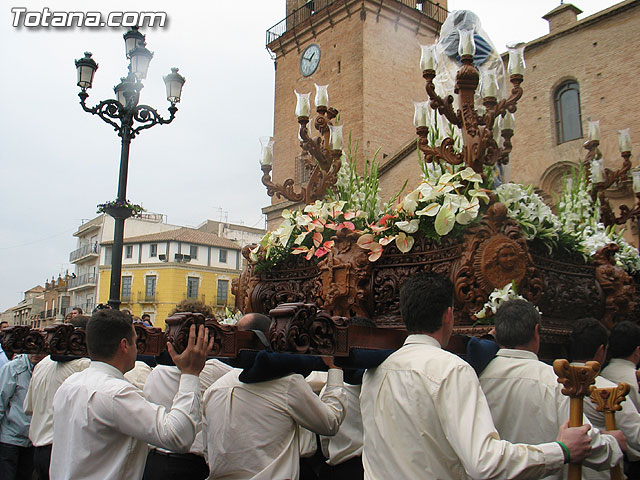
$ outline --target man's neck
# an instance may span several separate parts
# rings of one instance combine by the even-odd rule
[[[104,363],[109,365],[120,371],[123,375],[128,371],[121,362],[118,362],[116,358],[113,358],[109,359],[91,359],[95,361]]]

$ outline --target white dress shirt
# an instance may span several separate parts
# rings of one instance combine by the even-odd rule
[[[352,385],[345,383],[344,387],[346,392],[347,402],[346,415],[337,433],[333,436],[320,436],[320,442],[323,453],[326,458],[329,465],[337,465],[357,456],[362,455],[363,443],[363,434],[362,419],[360,407],[360,399],[361,385]]]
[[[626,359],[618,358],[613,358],[605,368],[601,371],[601,376],[615,383],[624,382],[628,383],[630,386],[630,391],[627,397],[635,406],[638,411],[640,411],[640,397],[638,381],[636,374],[636,365]]]
[[[346,401],[341,370],[331,369],[328,374],[327,387],[323,395],[318,397],[300,374],[292,374],[281,378],[246,385],[239,380],[240,370],[233,370],[212,385],[206,392],[203,401],[208,458],[211,474],[209,479],[297,479],[299,474],[300,440],[299,425],[319,434],[331,435],[336,433],[345,413]]]
[[[149,375],[144,386],[143,392],[147,400],[170,409],[174,398],[179,388],[181,373],[178,367],[173,366],[157,365]],[[205,366],[200,374],[200,387],[201,393],[204,393],[208,387],[233,368],[215,359],[209,359],[205,364]],[[195,439],[189,451],[195,454],[205,456],[202,434],[201,424],[199,423]],[[159,450],[166,451],[170,451],[165,449],[159,448]]]
[[[516,349],[500,349],[495,357],[480,375],[480,383],[487,399],[495,425],[501,437],[511,442],[520,443],[526,442],[535,444],[554,441],[562,424],[569,419],[570,402],[568,397],[562,394],[562,384],[558,383],[553,367],[540,361],[534,352]],[[607,470],[618,463],[622,458],[622,453],[615,439],[609,435],[601,435],[597,428],[592,428],[588,433],[591,438],[592,452],[582,465],[599,470]],[[561,471],[544,478],[560,480],[567,477]],[[582,423],[589,423],[585,417]]]
[[[200,422],[201,396],[198,376],[183,374],[170,411],[145,399],[142,391],[129,383],[118,369],[106,363],[93,361],[88,369],[70,376],[59,388],[54,399],[54,438],[51,458],[50,475],[51,480],[118,480],[141,479],[143,472],[149,444],[160,446],[177,452],[188,452],[196,434],[196,425]]]
[[[630,461],[636,461],[640,460],[640,413],[637,412],[634,405],[627,398],[619,405],[623,408],[619,411],[615,412],[616,428],[621,431],[625,435],[627,442],[627,449],[626,453],[627,457]],[[595,405],[587,395],[584,400],[584,413],[592,425],[601,430],[606,430],[604,412],[598,412]],[[591,469],[583,469],[583,480],[610,480],[610,473],[606,471],[597,472]],[[597,376],[595,386],[598,388],[610,388],[618,385],[600,376]]]
[[[133,369],[129,371],[124,374],[125,379],[138,388],[142,390],[148,377],[152,371],[152,368],[144,362],[140,361],[136,361]]]
[[[560,469],[564,461],[563,449],[556,443],[534,445],[512,444],[500,438],[493,424],[490,411],[474,370],[459,357],[442,349],[438,341],[427,335],[409,335],[402,347],[387,358],[380,366],[365,373],[360,397],[364,432],[363,462],[366,480],[408,479],[427,479],[450,480],[493,478],[539,478]]]
[[[29,437],[34,446],[39,447],[48,445],[53,442],[53,400],[56,392],[65,380],[74,373],[84,370],[90,365],[90,360],[86,358],[81,358],[65,362],[59,362],[51,360],[50,356],[46,356],[35,366],[24,403],[24,410],[27,415],[32,415],[29,431]]]

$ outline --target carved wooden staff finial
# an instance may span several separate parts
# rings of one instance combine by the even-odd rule
[[[600,371],[600,364],[595,361],[589,361],[583,366],[572,365],[565,359],[556,359],[553,364],[554,371],[558,377],[558,382],[565,386],[562,390],[563,394],[570,397],[570,410],[569,427],[578,427],[582,425],[583,415],[583,397],[589,394],[589,388],[594,382],[596,377]],[[581,480],[581,464],[569,464],[568,480]]]
[[[616,430],[615,412],[622,409],[621,403],[630,391],[630,384],[623,382],[614,387],[602,388],[590,387],[591,394],[590,396],[591,400],[596,406],[597,411],[604,412],[605,420],[605,428],[608,430]],[[619,464],[611,468],[611,480],[623,480],[621,465]]]

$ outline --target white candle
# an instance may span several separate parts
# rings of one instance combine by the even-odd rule
[[[593,160],[591,163],[592,183],[600,183],[604,181],[604,168],[601,160]]]
[[[427,126],[427,122],[428,108],[427,102],[414,102],[414,116],[413,123],[414,121],[414,126],[418,127]]]
[[[509,55],[508,68],[508,73],[511,75],[523,75],[525,70],[525,64],[523,52],[524,52],[525,44],[521,43],[513,43],[507,45]]]
[[[634,193],[640,193],[640,170],[635,170],[632,172],[633,186]]]
[[[421,45],[420,71],[431,70],[435,70],[436,68],[435,45]]]
[[[627,129],[618,130],[618,139],[620,152],[630,152],[632,148],[631,140],[630,135],[630,128],[625,128]]]
[[[333,150],[341,150],[343,147],[343,125],[335,126],[330,124],[330,148]]]
[[[297,98],[296,109],[295,114],[299,117],[308,117],[310,113],[310,93],[298,93],[296,90],[295,93]]]
[[[591,141],[599,141],[600,139],[600,129],[599,120],[594,120],[596,121],[588,121],[588,140]]]
[[[515,116],[513,113],[507,112],[504,116],[502,122],[502,130],[513,130],[515,125]]]
[[[483,93],[484,97],[497,97],[498,87],[497,79],[496,75],[494,71],[487,71],[483,77],[482,88]]]
[[[263,165],[273,165],[273,147],[274,141],[272,137],[266,136],[264,137],[260,137],[261,147],[262,145],[260,164]]]
[[[473,30],[466,30],[458,29],[459,37],[459,45],[458,52],[460,56],[467,55],[474,55],[475,51],[474,32]]]
[[[328,107],[329,103],[328,89],[328,85],[322,86],[315,84],[316,89],[315,100],[314,98],[316,107],[324,106],[322,107]]]

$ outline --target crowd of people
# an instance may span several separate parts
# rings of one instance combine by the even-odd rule
[[[583,479],[608,479],[611,467],[624,464],[628,478],[639,478],[635,462],[640,460],[640,399],[635,369],[640,359],[640,325],[621,321],[609,332],[594,318],[576,321],[571,339],[571,359],[579,365],[594,359],[606,366],[596,380],[596,387],[608,387],[625,380],[632,388],[616,417],[618,430],[606,431],[604,416],[585,398],[583,427],[568,427],[569,403],[551,366],[539,360],[541,314],[525,300],[509,300],[495,314],[495,341],[470,339],[466,360],[445,350],[453,331],[453,286],[447,278],[427,271],[408,278],[400,292],[400,309],[408,334],[403,346],[392,352],[373,352],[366,366],[342,363],[330,357],[309,357],[265,351],[244,353],[228,363],[206,357],[213,345],[206,328],[191,326],[186,348],[179,353],[168,343],[166,354],[151,360],[138,358],[133,317],[119,310],[99,309],[90,318],[78,313],[68,320],[85,329],[89,359],[19,354],[0,367],[0,479],[251,479],[405,479],[566,478],[567,463],[583,464]],[[262,314],[247,314],[237,323],[238,330],[250,330],[266,342],[270,319]],[[353,324],[373,325],[369,320],[354,318]]]

